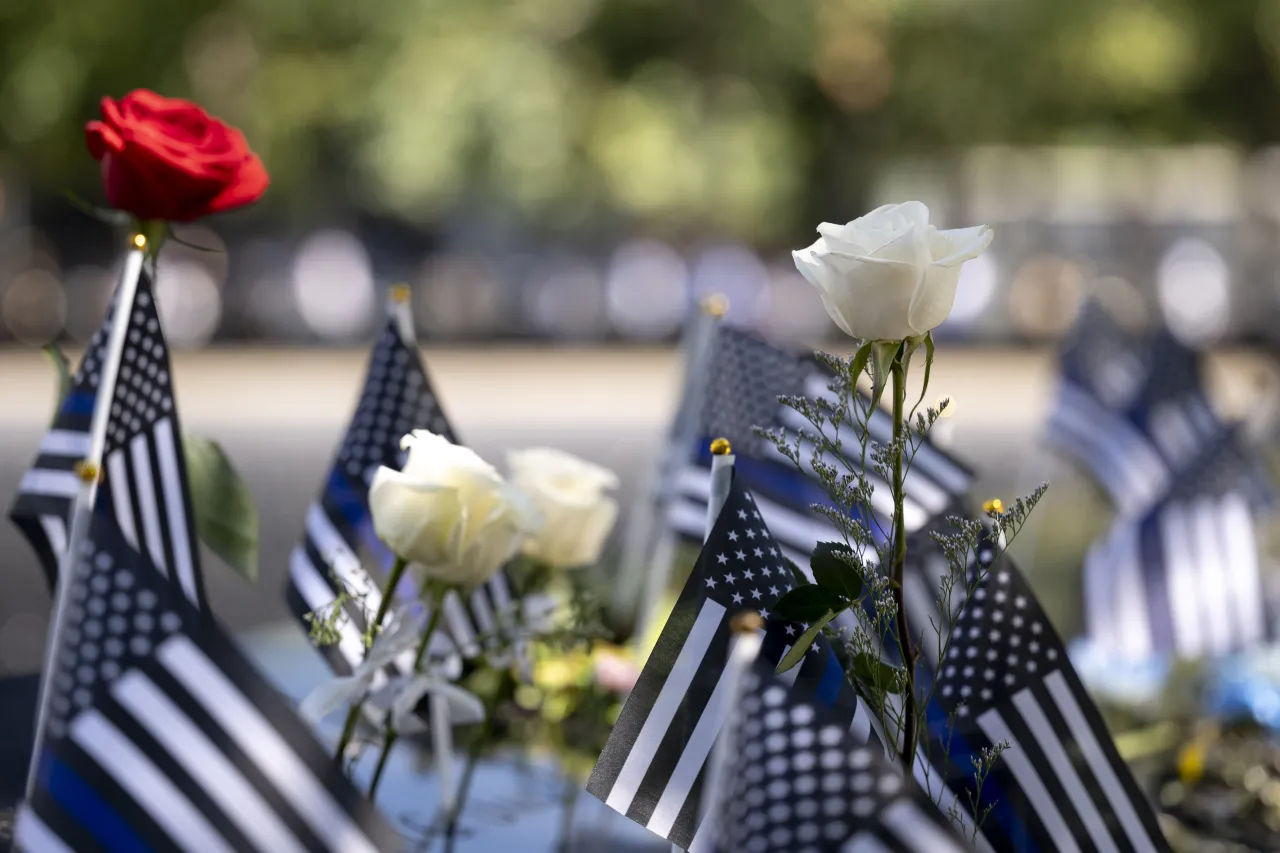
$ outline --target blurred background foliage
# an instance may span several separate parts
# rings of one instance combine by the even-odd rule
[[[93,161],[84,155],[80,126],[97,112],[97,98],[142,86],[198,100],[216,114],[242,125],[269,165],[274,186],[256,216],[281,218],[301,228],[332,219],[337,209],[427,229],[458,210],[483,210],[512,226],[552,232],[638,229],[669,240],[689,232],[722,234],[766,249],[792,245],[809,235],[812,222],[855,209],[888,159],[986,143],[1029,144],[1230,141],[1249,149],[1280,136],[1280,0],[1071,0],[741,0],[691,4],[674,0],[202,0],[52,0],[0,0],[0,127],[10,159],[20,163],[30,187],[99,197]]]

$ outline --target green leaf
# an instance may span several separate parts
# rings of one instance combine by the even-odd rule
[[[71,388],[72,377],[68,360],[56,343],[52,343],[43,347],[43,351],[53,364],[57,377],[57,391],[53,417],[55,421],[62,403]]]
[[[925,334],[924,339],[924,343],[926,354],[923,382],[920,397],[912,409],[909,419],[913,419],[916,411],[923,400],[927,391],[932,366],[935,354],[935,345],[930,331]]]
[[[887,387],[893,363],[903,346],[903,341],[876,341],[871,344],[871,370],[873,383],[871,411],[878,408],[884,392]]]
[[[902,692],[905,687],[906,678],[903,670],[886,664],[873,655],[866,653],[862,653],[855,656],[852,662],[852,671],[856,678],[873,690],[896,694]]]
[[[848,603],[841,596],[822,586],[810,584],[793,588],[779,599],[773,607],[774,612],[786,619],[801,622],[811,622],[819,618],[829,610],[843,611]]]
[[[184,438],[185,460],[191,487],[194,516],[200,540],[250,583],[258,580],[259,517],[251,493],[219,445],[210,439],[188,433]]]
[[[866,369],[868,361],[872,353],[873,342],[867,341],[857,350],[850,366],[850,378],[851,386],[855,387]]]
[[[795,562],[784,556],[783,559],[791,573],[795,584],[800,585],[804,585],[809,583],[808,578]]]
[[[846,544],[838,542],[818,542],[811,557],[810,564],[816,584],[847,600],[855,600],[861,595],[863,583],[859,570],[836,554],[848,555],[856,560],[856,556]]]
[[[809,627],[789,650],[777,667],[776,674],[780,674],[792,668],[802,660],[804,655],[822,630],[835,616],[835,612],[829,610]]]

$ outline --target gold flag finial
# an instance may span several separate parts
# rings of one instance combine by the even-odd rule
[[[102,473],[101,468],[88,460],[81,460],[75,463],[73,470],[75,474],[81,481],[86,483],[100,481]]]
[[[722,293],[715,293],[704,298],[701,302],[700,307],[703,314],[718,318],[722,317],[726,314],[729,307],[729,302],[727,296]]]
[[[148,241],[145,235],[140,232],[138,232],[131,235],[129,242],[135,249],[142,250],[146,249]]]
[[[710,445],[710,450],[713,455],[723,456],[731,454],[732,451],[730,443],[726,438],[721,437],[713,440]]]
[[[393,286],[390,291],[391,298],[394,302],[403,304],[410,301],[411,293],[410,287],[406,284],[401,283]]]
[[[994,512],[998,514],[1004,512],[1004,506],[1000,498],[996,498],[988,500],[983,503],[983,511],[986,513]]]
[[[736,633],[749,633],[764,629],[765,625],[765,621],[761,615],[757,612],[752,610],[747,610],[736,614],[731,620],[731,629]]]

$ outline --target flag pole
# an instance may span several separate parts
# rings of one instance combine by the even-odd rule
[[[389,289],[388,296],[388,310],[396,325],[397,331],[405,344],[416,347],[417,343],[415,326],[412,314],[411,297],[411,288],[405,284],[396,284]]]
[[[735,706],[741,673],[754,661],[759,651],[760,643],[759,629],[763,627],[763,620],[757,613],[750,611],[738,614],[732,621],[734,635],[725,672],[726,708],[731,709]],[[728,498],[732,482],[734,459],[730,442],[722,437],[711,441],[712,464],[710,478],[710,489],[704,537],[704,542],[709,538]],[[705,821],[712,806],[719,799],[728,752],[726,732],[723,727],[714,744],[700,804],[700,818]],[[679,847],[673,844],[673,851],[681,851]],[[700,823],[699,836],[704,831]]]
[[[639,521],[635,517],[628,529],[628,546],[624,551],[623,570],[633,576],[639,571],[643,591],[640,606],[636,612],[634,638],[639,643],[646,635],[656,607],[669,581],[676,548],[676,538],[667,527],[664,516],[670,500],[673,478],[680,465],[687,461],[691,446],[698,438],[702,402],[705,397],[709,357],[718,325],[728,309],[728,299],[722,294],[714,294],[700,301],[699,311],[684,338],[683,347],[685,351],[682,391],[672,428],[658,464],[657,483],[650,482],[641,498]],[[626,592],[635,588],[635,581],[621,585],[625,601],[633,597]]]
[[[719,805],[723,799],[729,758],[734,753],[733,728],[729,723],[737,707],[740,697],[743,673],[754,663],[760,651],[765,621],[756,611],[742,611],[730,620],[733,637],[727,664],[723,675],[726,701],[727,717],[714,743],[707,769],[706,782],[700,798],[700,822],[690,852],[698,853],[706,846],[697,842],[701,839],[709,839],[714,833],[714,822]]]
[[[79,551],[88,533],[101,474],[108,423],[127,332],[148,247],[148,240],[141,232],[129,235],[128,249],[118,288],[90,423],[88,455],[76,465],[75,472],[79,481],[78,490],[71,507],[69,532],[65,550],[60,556],[51,622],[40,683],[35,735],[26,784],[26,798],[31,799],[38,773],[41,745],[44,739],[50,709],[51,693],[48,689],[65,629],[69,591]]]

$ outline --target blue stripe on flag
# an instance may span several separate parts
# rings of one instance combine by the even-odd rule
[[[356,490],[343,472],[335,466],[325,487],[325,501],[339,513],[352,532],[359,540],[359,544],[367,556],[386,572],[390,568],[395,557],[376,534],[365,497]],[[409,593],[413,594],[414,590],[410,581]]]
[[[96,394],[84,391],[71,391],[64,398],[61,405],[61,411],[68,414],[83,415],[92,415],[96,398]]]
[[[101,846],[112,853],[151,853],[151,849],[129,824],[87,783],[70,766],[47,754],[42,759],[41,776],[54,800],[67,814],[72,816]]]
[[[833,650],[829,650],[825,667],[815,691],[818,700],[828,706],[834,706],[839,696],[841,688],[845,681],[845,673]]]

